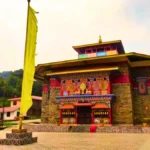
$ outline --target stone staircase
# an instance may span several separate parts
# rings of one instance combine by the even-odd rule
[[[0,144],[3,145],[22,145],[31,144],[37,142],[37,137],[32,137],[32,132],[27,132],[27,130],[23,129],[25,131],[21,132],[16,132],[12,130],[12,133],[6,133],[6,139],[0,139]]]
[[[90,130],[90,125],[79,125],[77,126],[69,126],[69,128],[68,132],[89,132]]]

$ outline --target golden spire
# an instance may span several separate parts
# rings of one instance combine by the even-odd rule
[[[102,43],[102,40],[100,34],[99,37],[98,43]]]

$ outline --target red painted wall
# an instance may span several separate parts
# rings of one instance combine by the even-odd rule
[[[60,80],[55,78],[51,78],[50,81],[50,88],[59,87],[60,87]]]
[[[111,84],[124,83],[130,83],[131,82],[130,78],[128,74],[124,74],[122,75],[117,75],[113,76],[110,78],[111,82]]]

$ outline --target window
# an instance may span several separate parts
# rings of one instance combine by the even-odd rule
[[[7,117],[10,117],[10,112],[7,112]]]
[[[19,117],[20,112],[17,112],[17,117]]]
[[[2,112],[1,115],[1,120],[3,120],[3,116],[4,117]]]
[[[93,49],[93,53],[96,53],[98,51],[95,49]]]
[[[17,102],[15,101],[14,100],[13,105],[17,105]]]

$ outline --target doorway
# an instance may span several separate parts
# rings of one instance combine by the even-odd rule
[[[91,124],[92,122],[92,116],[91,115],[92,111],[91,106],[89,107],[90,106],[86,107],[85,107],[81,106],[83,107],[77,107],[77,111],[78,115],[77,122],[79,124]]]

